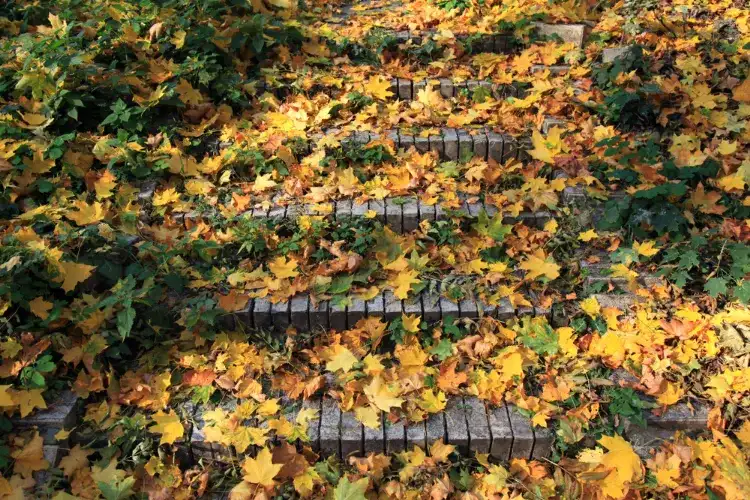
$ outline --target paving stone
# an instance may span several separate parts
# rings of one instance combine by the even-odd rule
[[[503,161],[503,142],[504,144],[503,136],[499,134],[490,131],[487,135],[488,153],[488,157],[500,163],[504,162]]]
[[[340,305],[329,301],[329,328],[338,331],[343,331],[347,329],[346,306],[344,305]]]
[[[440,306],[440,297],[438,291],[431,291],[428,289],[424,289],[421,295],[423,310],[423,319],[428,322],[439,322],[442,316]]]
[[[389,322],[397,318],[401,317],[402,311],[402,301],[396,297],[392,290],[386,290],[384,293],[384,315],[385,319]]]
[[[319,434],[320,446],[320,452],[327,456],[334,455],[340,456],[340,434],[341,412],[337,401],[330,398],[323,398],[321,409],[321,420]]]
[[[398,78],[398,98],[402,100],[413,100],[413,93],[412,81],[409,79],[404,79]]]
[[[441,134],[433,134],[428,137],[429,145],[429,150],[436,153],[439,158],[444,158],[444,145],[443,138]]]
[[[352,212],[351,210],[352,217],[360,217],[364,216],[367,211],[369,210],[367,202],[363,203],[359,203],[355,201],[352,204]]]
[[[513,444],[513,434],[507,408],[505,405],[497,407],[489,407],[488,404],[487,410],[490,429],[492,437],[492,441],[490,449],[490,454],[494,457],[500,460],[509,460]]]
[[[414,139],[414,143],[417,150],[423,154],[429,152],[429,138],[425,137],[415,136]]]
[[[550,24],[537,22],[535,25],[538,34],[544,36],[557,36],[567,43],[573,43],[579,48],[583,47],[585,40],[587,30],[587,26],[584,24]]]
[[[368,316],[380,317],[384,317],[385,312],[384,303],[384,298],[382,292],[372,299],[366,302],[366,308]]]
[[[419,220],[422,221],[426,220],[432,222],[436,219],[436,204],[428,205],[418,199]]]
[[[391,422],[384,418],[385,434],[385,441],[386,453],[390,454],[403,451],[405,448],[405,443],[406,439],[405,434],[405,427],[403,421],[400,421],[396,423]]]
[[[285,301],[283,302],[279,302],[271,305],[271,314],[273,327],[284,332],[291,323],[290,314],[290,301]]]
[[[479,316],[478,309],[478,305],[475,299],[469,296],[465,298],[459,302],[459,316],[463,318],[476,318]]]
[[[417,198],[413,197],[408,197],[402,207],[401,206],[403,215],[402,221],[403,231],[405,233],[415,231],[419,226],[420,221],[419,216],[419,210]]]
[[[385,432],[383,422],[384,417],[381,412],[380,417],[380,424],[378,428],[374,429],[363,425],[363,451],[365,455],[372,453],[385,453]]]
[[[630,46],[623,46],[625,47],[605,48],[602,53],[602,63],[611,63],[617,60],[617,59],[626,57],[634,48]]]
[[[458,159],[463,159],[474,155],[474,143],[473,138],[467,131],[463,130],[457,130],[458,146]]]
[[[415,137],[412,135],[399,133],[399,146],[401,149],[408,150],[412,148],[412,147],[416,147],[415,141]]]
[[[368,201],[369,210],[373,210],[376,214],[376,217],[380,222],[385,223],[386,221],[386,209],[384,200],[373,200]]]
[[[255,328],[264,328],[268,329],[272,326],[271,311],[271,302],[266,298],[255,298],[253,312],[253,324]]]
[[[328,311],[329,305],[328,301],[321,301],[316,305],[314,305],[311,300],[309,312],[310,329],[329,329],[328,320]]]
[[[488,156],[488,138],[486,133],[482,132],[472,136],[474,146],[473,151],[474,151],[474,155],[482,159],[487,160]]]
[[[397,198],[390,197],[385,199],[386,224],[397,234],[401,234],[403,231],[403,217],[402,206],[398,202]]]
[[[446,441],[446,435],[445,418],[443,412],[433,414],[429,415],[425,423],[426,442],[428,447],[440,440]]]
[[[448,443],[455,445],[460,454],[465,455],[469,453],[469,434],[465,411],[464,412],[462,399],[458,398],[452,398],[448,400],[444,413],[446,425],[446,438]]]
[[[440,78],[440,92],[442,96],[447,99],[452,98],[454,94],[453,95],[454,89],[452,80],[448,78]]]
[[[548,71],[553,76],[559,76],[567,73],[570,69],[570,65],[553,65],[549,66],[543,65],[532,65],[531,70],[531,74],[542,73]]]
[[[530,459],[534,446],[534,436],[530,420],[519,413],[515,408],[507,407],[510,422],[513,435],[513,447],[511,451],[511,458],[519,458]]]
[[[354,455],[359,456],[362,454],[363,426],[355,417],[354,412],[343,412],[341,418],[341,452],[342,458],[346,460],[350,456]]]
[[[534,447],[532,451],[532,458],[537,460],[548,457],[551,453],[555,438],[554,430],[547,428],[535,427],[533,428],[534,436]]]
[[[424,450],[426,447],[426,434],[425,421],[420,422],[411,422],[406,425],[406,446],[408,450],[412,450],[414,446],[418,446]]]
[[[408,299],[403,300],[402,305],[404,314],[423,316],[421,299],[421,295],[417,295],[416,297],[412,297]]]
[[[476,397],[468,396],[463,398],[464,407],[469,433],[469,447],[470,451],[482,453],[489,453],[492,441],[492,437],[484,404]]]
[[[458,135],[455,129],[451,128],[445,128],[442,130],[443,138],[443,153],[446,158],[453,161],[457,161],[459,158],[459,150]]]
[[[316,418],[308,422],[308,435],[312,448],[316,451],[320,449],[320,434],[322,410],[322,398],[319,396],[315,396],[308,400],[304,400],[302,404],[302,409],[310,409],[317,410],[318,413]]]
[[[656,415],[650,411],[646,418],[647,426],[674,431],[679,430],[690,431],[703,430],[707,428],[708,416],[710,408],[705,404],[698,402],[694,402],[692,408],[686,403],[681,403],[671,406],[661,415]]]
[[[501,320],[507,320],[511,318],[515,315],[515,310],[512,304],[508,298],[501,298],[498,304],[497,311],[497,318]]]
[[[309,296],[305,294],[303,295],[298,295],[292,298],[290,316],[292,325],[300,332],[304,332],[308,331],[310,327],[309,320]]]
[[[36,427],[45,444],[55,445],[59,442],[54,436],[60,429],[70,429],[77,424],[77,420],[76,402],[78,398],[76,394],[68,390],[60,392],[54,399],[47,402],[47,409],[39,410],[23,418],[17,417],[12,418],[11,422],[13,430],[23,431]]]
[[[441,295],[439,302],[440,307],[441,311],[441,316],[443,320],[445,320],[450,317],[456,319],[460,317],[460,313],[458,304],[457,304],[442,296]]]
[[[512,159],[519,159],[519,153],[520,151],[516,142],[511,136],[505,135],[503,137],[503,150],[502,163],[505,163]]]
[[[356,298],[352,298],[348,307],[347,305],[347,329],[355,328],[354,327],[360,319],[365,318],[366,310],[365,301]]]
[[[352,200],[339,200],[336,202],[335,215],[337,221],[342,220],[344,218],[351,217],[352,213]]]

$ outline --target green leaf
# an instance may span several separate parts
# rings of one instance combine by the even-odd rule
[[[750,281],[745,281],[733,289],[733,295],[739,299],[742,303],[749,304],[750,302]]]
[[[715,298],[722,294],[727,294],[727,284],[724,278],[713,277],[706,282],[704,286],[704,290],[712,297]]]
[[[116,323],[118,331],[120,335],[123,340],[128,337],[132,329],[134,322],[136,314],[135,310],[129,305],[117,314]]]
[[[331,500],[366,500],[365,493],[369,480],[368,478],[363,478],[351,483],[347,477],[343,477],[331,494]]]
[[[440,361],[442,361],[446,359],[452,355],[452,343],[447,339],[441,339],[441,341],[434,346],[430,351],[430,353],[437,356]]]

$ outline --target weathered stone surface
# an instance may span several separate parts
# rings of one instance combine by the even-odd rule
[[[587,26],[584,24],[559,24],[535,23],[538,34],[545,36],[557,36],[567,43],[572,43],[579,47],[583,47],[585,40],[587,30]]]
[[[442,96],[447,99],[452,98],[454,92],[453,81],[448,78],[440,78],[440,92]]]
[[[670,430],[681,430],[688,431],[703,430],[707,428],[709,408],[706,404],[699,402],[694,402],[691,406],[686,403],[681,403],[671,406],[661,415],[656,415],[652,412],[649,412],[646,418],[648,428],[652,427]]]
[[[433,134],[428,137],[429,143],[429,151],[436,153],[439,158],[444,158],[444,143],[443,138],[441,134]]]
[[[442,130],[443,136],[443,151],[444,155],[447,159],[455,161],[459,159],[459,144],[458,135],[455,129],[451,128],[446,128]]]
[[[424,422],[418,422],[414,423],[408,423],[406,426],[406,441],[407,449],[411,450],[414,446],[418,446],[424,450],[426,446],[426,431]]]
[[[412,315],[416,314],[417,315],[422,316],[422,310],[421,295],[419,295],[410,299],[406,299],[402,302],[403,312],[406,314]]]
[[[369,453],[385,453],[385,432],[383,424],[383,416],[381,412],[380,419],[380,424],[378,428],[374,429],[363,425],[363,449],[365,456]]]
[[[553,430],[548,428],[535,427],[533,428],[534,436],[534,447],[532,453],[532,458],[536,459],[548,458],[551,452],[555,437]]]
[[[477,398],[468,396],[463,398],[465,411],[469,434],[469,450],[482,453],[489,453],[492,441],[492,437],[484,404]]]
[[[385,224],[386,218],[386,209],[384,200],[373,200],[368,201],[368,208],[376,213],[376,218]]]
[[[605,48],[602,53],[602,63],[611,63],[615,61],[620,58],[625,57],[633,50],[633,47],[627,46],[622,47]]]
[[[311,447],[316,451],[320,449],[320,433],[322,410],[322,400],[318,395],[308,400],[303,401],[302,405],[302,409],[310,409],[318,411],[317,417],[308,423],[308,436],[310,440]]]
[[[556,127],[565,129],[567,125],[566,121],[555,118],[549,117],[545,117],[542,126],[542,133],[546,135],[548,134],[551,128]]]
[[[412,147],[416,147],[415,142],[415,136],[408,134],[399,133],[399,146],[401,149],[408,150],[412,148]]]
[[[503,406],[488,408],[488,417],[492,440],[490,454],[494,457],[500,460],[509,460],[513,444],[513,434],[507,408],[504,404]]]
[[[329,398],[323,398],[321,410],[321,421],[319,433],[320,449],[321,453],[328,456],[332,455],[336,455],[340,456],[340,434],[341,412],[337,401]]]
[[[271,304],[269,300],[265,298],[257,298],[254,300],[253,317],[253,323],[255,328],[270,328],[272,324],[271,315]]]
[[[351,298],[351,304],[347,308],[347,328],[349,329],[353,328],[360,319],[364,318],[366,313],[366,308],[365,303],[362,299]]]
[[[418,200],[419,220],[421,221],[426,220],[431,222],[435,220],[436,216],[436,208],[435,204],[429,205],[426,204],[420,200]]]
[[[409,197],[402,206],[402,229],[404,233],[411,232],[417,229],[419,226],[420,221],[419,216],[419,212],[417,198]]]
[[[311,329],[328,329],[328,311],[329,303],[326,301],[321,301],[314,305],[311,300],[310,307],[309,320]]]
[[[346,330],[347,326],[346,310],[346,306],[331,302],[329,305],[329,328],[337,331],[341,331]]]
[[[308,331],[309,327],[309,297],[306,295],[299,295],[292,298],[291,303],[291,310],[290,315],[292,324],[298,331],[303,332]]]
[[[291,324],[290,311],[290,301],[285,301],[272,304],[271,309],[272,323],[274,328],[281,330],[285,330]]]
[[[406,439],[405,434],[405,427],[402,421],[395,423],[393,423],[385,419],[385,441],[386,453],[394,453],[402,451],[405,449],[405,443]]]
[[[475,156],[485,160],[489,159],[488,158],[488,138],[486,132],[482,132],[472,135],[474,147],[473,151]]]
[[[449,317],[458,318],[460,315],[458,304],[457,304],[442,296],[441,295],[439,303],[441,311],[442,319],[446,320],[445,319]]]
[[[458,146],[459,150],[458,155],[459,153],[458,159],[463,159],[474,155],[474,142],[472,136],[465,130],[457,130]]]
[[[60,429],[70,429],[76,425],[77,421],[76,402],[78,398],[76,394],[67,390],[62,392],[48,402],[46,409],[39,410],[24,418],[16,417],[11,419],[13,429],[19,431],[30,429],[36,427],[45,444],[53,445],[58,444],[58,440],[54,436]]]
[[[609,293],[605,294],[592,294],[602,308],[615,308],[625,312],[638,301],[638,296],[629,293],[625,294],[614,294]]]
[[[383,294],[378,294],[377,296],[370,300],[366,302],[367,315],[377,317],[383,317],[385,312],[384,301]]]
[[[473,297],[468,296],[459,302],[459,316],[466,318],[476,318],[479,316],[478,307],[477,303]]]
[[[352,455],[362,455],[363,426],[355,417],[354,412],[343,412],[341,416],[340,434],[341,444],[341,452],[343,460]]]
[[[435,443],[436,441],[441,440],[446,441],[445,430],[445,421],[444,414],[442,413],[430,414],[425,423],[425,428],[426,442],[428,447]]]
[[[408,79],[404,79],[398,78],[398,98],[402,100],[411,100],[413,97],[412,91],[413,91],[412,81]]]
[[[385,201],[386,223],[395,233],[403,233],[403,215],[402,206],[399,199],[395,198],[387,198]]]
[[[534,446],[534,436],[530,420],[522,415],[514,408],[507,408],[513,436],[513,447],[511,453],[511,458],[519,458],[530,459]]]
[[[502,163],[503,159],[503,136],[499,134],[492,132],[487,133],[488,154],[488,158],[492,159],[498,162]]]
[[[435,322],[440,320],[442,316],[440,306],[440,297],[438,291],[426,289],[422,293],[423,319],[428,322]]]
[[[450,398],[444,411],[444,416],[446,424],[446,434],[447,442],[456,446],[457,450],[462,454],[467,454],[469,450],[469,434],[465,411],[464,410],[461,398]]]
[[[414,136],[414,143],[417,150],[421,153],[427,153],[429,150],[429,137]]]
[[[395,295],[391,290],[387,290],[384,293],[385,306],[384,304],[385,318],[387,321],[391,321],[401,316],[402,312],[402,306],[401,299],[398,299]]]
[[[352,216],[352,200],[350,199],[337,200],[336,205],[335,214],[336,220],[340,220]]]

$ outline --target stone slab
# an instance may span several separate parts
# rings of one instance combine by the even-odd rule
[[[363,444],[363,426],[355,417],[354,412],[343,412],[341,416],[340,432],[341,450],[342,459],[346,460],[350,456],[358,456],[362,454]]]
[[[321,409],[321,421],[319,435],[319,448],[321,453],[327,456],[336,455],[341,457],[340,440],[340,435],[341,413],[338,402],[330,398],[323,398]]]
[[[45,444],[55,445],[59,442],[54,436],[60,429],[70,429],[77,424],[76,402],[78,398],[76,394],[68,390],[62,392],[48,402],[46,409],[39,410],[23,418],[19,416],[12,418],[11,422],[13,430],[22,431],[36,427]]]
[[[511,451],[511,458],[522,458],[527,460],[531,458],[534,446],[534,434],[530,420],[522,415],[514,408],[506,407],[510,422],[513,435],[513,447]]]
[[[489,453],[492,442],[492,438],[485,406],[477,397],[469,396],[465,396],[463,400],[469,434],[469,447],[470,451],[482,453]]]
[[[460,398],[450,398],[444,411],[444,416],[446,424],[446,439],[448,443],[455,445],[460,454],[465,455],[469,453],[469,432],[466,418],[466,414],[463,407],[463,400]]]
[[[492,440],[490,450],[490,454],[494,457],[500,460],[509,460],[513,444],[513,434],[507,408],[504,404],[503,406],[487,407],[488,418]]]

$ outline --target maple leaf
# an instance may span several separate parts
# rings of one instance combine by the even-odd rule
[[[588,242],[599,237],[595,230],[591,229],[585,232],[581,232],[578,237],[579,240],[584,242]]]
[[[11,455],[14,460],[13,465],[13,472],[27,478],[31,477],[34,472],[42,470],[46,470],[49,466],[49,462],[44,459],[43,448],[43,438],[36,432],[33,438],[21,449],[14,451]]]
[[[430,456],[435,462],[439,463],[443,462],[447,462],[449,455],[455,451],[456,447],[453,445],[444,443],[442,437],[431,445],[429,450]]]
[[[750,103],[750,78],[746,78],[742,83],[734,88],[732,92],[733,99],[739,102],[746,103]]]
[[[102,203],[96,202],[89,204],[82,200],[78,200],[73,203],[73,207],[77,209],[76,211],[68,211],[65,216],[76,223],[77,225],[82,226],[93,224],[102,221],[107,213],[107,211]]]
[[[365,386],[364,391],[370,402],[376,407],[385,412],[389,412],[392,407],[399,407],[403,404],[404,400],[398,396],[398,388],[393,384],[386,384],[380,376],[374,376],[369,385]]]
[[[151,203],[155,206],[164,206],[172,204],[180,199],[180,195],[175,188],[169,188],[154,195]]]
[[[619,435],[609,436],[605,435],[597,442],[609,451],[602,456],[601,464],[609,468],[611,473],[602,481],[602,492],[613,498],[620,498],[625,495],[628,483],[632,483],[640,480],[643,475],[641,460],[633,450],[632,446]]]
[[[555,126],[550,129],[546,139],[539,132],[535,130],[532,135],[532,144],[534,148],[528,152],[534,158],[540,160],[546,163],[554,164],[556,155],[560,154],[563,150],[562,138],[561,136],[564,130]]]
[[[88,279],[91,274],[96,267],[85,264],[65,261],[60,261],[58,264],[63,275],[64,280],[61,286],[65,292],[69,292],[75,289],[78,284]]]
[[[308,497],[312,493],[314,485],[321,480],[320,476],[314,467],[308,467],[304,472],[293,479],[293,485],[296,491],[304,498]]]
[[[402,323],[405,330],[412,333],[415,333],[419,331],[419,325],[421,321],[421,317],[417,314],[412,315],[408,315],[402,312]]]
[[[37,297],[29,302],[29,310],[38,317],[42,319],[42,320],[46,320],[49,315],[49,312],[53,309],[54,304],[46,300],[42,297]]]
[[[71,477],[74,472],[84,467],[87,467],[89,463],[88,457],[92,452],[84,449],[79,445],[75,445],[65,457],[60,460],[59,467],[63,472],[66,477]]]
[[[372,406],[356,407],[355,410],[355,415],[356,419],[363,423],[363,424],[369,428],[376,429],[380,428],[381,424],[381,415],[379,410]]]
[[[255,193],[260,193],[265,191],[276,186],[278,184],[273,180],[271,178],[272,174],[265,174],[263,175],[258,175],[255,180],[253,184],[252,191]]]
[[[244,474],[243,479],[252,484],[257,484],[268,487],[275,485],[274,479],[282,468],[284,464],[274,464],[272,461],[272,455],[268,448],[264,448],[258,453],[256,458],[249,457],[244,461],[242,466]]]
[[[343,476],[336,487],[333,491],[332,500],[366,500],[365,494],[370,480],[366,477],[360,479],[351,484],[347,476]]]
[[[160,410],[152,416],[152,420],[157,424],[150,428],[151,431],[162,435],[160,444],[171,444],[184,435],[185,430],[183,425],[180,420],[179,416],[171,408],[168,414]]]
[[[29,390],[20,390],[13,393],[13,400],[15,404],[20,406],[20,414],[22,418],[27,417],[35,408],[46,409],[47,407],[42,395],[43,389],[31,389]]]
[[[328,351],[329,360],[326,365],[326,370],[333,372],[341,370],[345,373],[349,372],[358,361],[358,359],[353,355],[349,349],[339,344],[334,344]]]
[[[390,89],[390,81],[379,75],[375,76],[370,78],[364,86],[364,92],[380,100],[386,100],[394,94]]]
[[[298,276],[299,272],[296,269],[298,265],[298,261],[294,258],[288,258],[285,256],[279,256],[268,264],[269,269],[278,279],[292,278]]]
[[[647,241],[640,243],[636,241],[633,245],[633,249],[640,255],[647,257],[651,257],[659,253],[659,248],[655,248],[655,241]]]
[[[556,264],[552,256],[547,257],[542,249],[537,249],[534,253],[521,263],[519,267],[524,270],[528,271],[527,276],[528,279],[533,280],[539,277],[544,277],[550,280],[553,280],[559,277],[560,266]]]
[[[178,93],[180,101],[186,104],[191,105],[197,105],[201,103],[204,99],[200,92],[196,90],[184,79],[180,79],[179,83],[175,87],[175,91]]]
[[[581,311],[582,310],[592,318],[596,318],[601,312],[601,307],[595,296],[592,296],[580,302]]]
[[[394,287],[394,295],[401,300],[407,299],[412,285],[420,283],[420,280],[416,279],[419,273],[413,270],[403,270],[396,275],[396,277],[389,280],[388,284]]]

